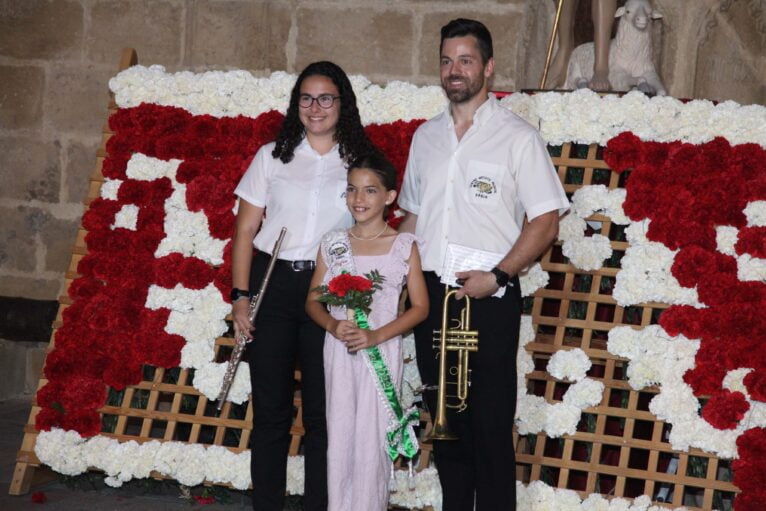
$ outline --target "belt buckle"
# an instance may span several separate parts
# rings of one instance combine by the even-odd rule
[[[315,268],[315,262],[308,260],[299,260],[295,261],[291,261],[291,266],[293,271],[297,272],[304,271],[313,271]]]

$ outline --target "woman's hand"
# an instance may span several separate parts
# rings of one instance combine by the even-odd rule
[[[380,340],[376,330],[361,329],[354,326],[350,332],[341,340],[346,343],[347,349],[349,353],[355,353],[360,350],[373,347],[380,344],[381,340]]]
[[[241,333],[247,338],[247,342],[252,341],[252,333],[255,328],[248,318],[249,306],[249,300],[243,299],[239,299],[232,303],[232,312],[233,324],[235,332],[235,339],[239,338]]]

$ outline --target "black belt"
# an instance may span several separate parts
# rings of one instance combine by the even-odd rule
[[[288,268],[293,271],[297,272],[306,271],[312,271],[315,269],[316,265],[315,261],[311,260],[295,260],[293,261],[281,259],[277,259],[276,265],[277,267]],[[270,261],[271,256],[264,252],[258,252],[256,256]]]

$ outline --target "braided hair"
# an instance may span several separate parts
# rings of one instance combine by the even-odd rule
[[[349,162],[372,150],[373,146],[364,132],[356,103],[356,98],[349,80],[344,71],[337,65],[328,61],[310,63],[300,74],[292,90],[288,109],[283,124],[277,137],[272,156],[279,159],[284,163],[290,162],[294,156],[294,150],[300,143],[305,135],[305,128],[299,119],[299,107],[300,89],[304,80],[311,76],[324,76],[331,80],[338,90],[340,98],[340,111],[334,137],[339,146],[339,154],[344,161]]]

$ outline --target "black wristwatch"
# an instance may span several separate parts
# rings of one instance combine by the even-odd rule
[[[230,295],[230,296],[232,303],[240,299],[241,298],[248,298],[248,300],[251,296],[249,291],[236,288],[232,288]]]
[[[502,288],[508,285],[510,278],[509,274],[503,271],[497,267],[490,270],[496,277],[496,281],[499,287]]]

